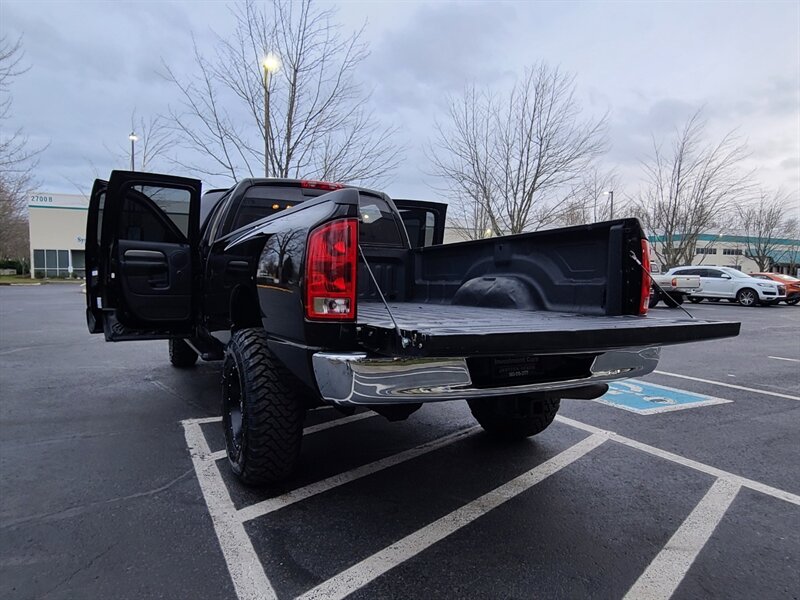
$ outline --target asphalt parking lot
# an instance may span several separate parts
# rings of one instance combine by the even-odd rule
[[[564,401],[557,422],[544,433],[522,443],[498,446],[477,430],[464,402],[428,405],[404,422],[391,423],[368,412],[347,417],[330,408],[308,414],[300,472],[293,481],[273,489],[245,489],[231,477],[223,456],[218,403],[219,363],[203,363],[189,372],[170,368],[165,342],[108,344],[85,331],[82,295],[77,286],[53,285],[37,287],[0,287],[0,598],[361,598],[800,598],[800,307],[743,308],[728,304],[686,306],[699,317],[743,321],[739,338],[664,349],[659,369],[636,388],[618,388],[669,410],[641,411],[593,401]],[[686,408],[668,403],[681,395],[706,400]]]

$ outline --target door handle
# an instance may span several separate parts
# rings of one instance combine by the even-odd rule
[[[135,259],[165,262],[166,258],[163,252],[150,250],[137,250],[131,249],[124,252],[124,257],[128,259]]]

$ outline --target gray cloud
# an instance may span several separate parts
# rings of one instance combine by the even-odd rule
[[[605,163],[619,168],[623,180],[634,186],[639,176],[638,159],[651,151],[651,134],[664,139],[697,108],[704,105],[711,135],[718,136],[736,127],[751,142],[752,162],[767,186],[798,185],[800,35],[796,27],[800,7],[789,3],[647,3],[394,3],[343,3],[340,14],[345,30],[356,30],[368,19],[365,34],[371,44],[371,54],[360,72],[365,88],[373,90],[371,106],[383,121],[400,126],[400,139],[408,148],[407,156],[388,192],[406,196],[431,196],[426,184],[424,147],[447,94],[458,93],[467,82],[475,81],[501,91],[526,67],[542,59],[576,74],[579,94],[588,114],[609,113],[612,146]],[[91,184],[95,168],[102,173],[117,165],[104,146],[126,145],[131,110],[146,116],[162,112],[179,99],[158,74],[162,58],[182,74],[194,71],[190,33],[194,32],[202,52],[213,53],[213,30],[224,36],[232,30],[228,8],[220,2],[50,3],[6,1],[2,8],[3,26],[12,36],[22,32],[31,70],[16,83],[13,127],[23,126],[34,141],[51,143],[40,163],[39,177],[51,191],[74,191],[66,178]]]

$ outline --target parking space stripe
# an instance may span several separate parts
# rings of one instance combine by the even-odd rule
[[[212,417],[198,418],[190,419],[186,419],[181,422],[185,426],[189,424],[204,424],[218,422],[222,420],[222,416],[216,416]]]
[[[689,380],[719,386],[756,393],[758,394],[765,395],[800,401],[800,397],[761,389],[752,388],[706,379],[690,376],[674,373],[656,370],[652,372],[661,375]]]
[[[741,488],[739,484],[721,478],[716,480],[709,490],[626,594],[623,600],[668,600],[679,586],[700,552],[711,536]]]
[[[800,363],[800,359],[796,359],[783,357],[772,356],[768,356],[768,358],[778,360],[793,362]]]
[[[301,600],[320,599],[341,599],[361,588],[381,575],[418,554],[492,510],[534,486],[590,452],[609,439],[607,434],[595,433],[545,462],[445,516],[338,574],[300,596]]]
[[[336,419],[312,426],[308,427],[303,430],[303,435],[308,435],[316,432],[353,422],[372,417],[377,416],[377,413],[370,411],[359,413],[345,417]]]
[[[215,462],[204,459],[211,453],[199,423],[208,421],[183,422],[185,437],[201,489],[237,595],[239,600],[274,600],[276,596],[259,559],[242,523],[237,517],[235,508]]]
[[[257,518],[313,496],[322,493],[385,469],[402,463],[451,444],[476,432],[480,428],[476,426],[446,436],[348,471],[291,491],[278,497],[268,499],[246,507],[239,510],[238,517],[243,522]]]
[[[742,486],[796,505],[800,506],[800,496],[717,468],[643,443],[594,426],[558,415],[554,418],[559,422],[595,434],[604,434],[610,436],[613,441],[624,445],[716,477],[721,478]]]

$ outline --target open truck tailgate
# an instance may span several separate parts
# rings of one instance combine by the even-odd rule
[[[411,341],[411,346],[403,348],[386,307],[378,302],[360,302],[358,308],[359,340],[363,347],[376,353],[394,356],[464,357],[493,355],[575,353],[683,343],[735,336],[739,333],[740,323],[711,321],[672,316],[617,316],[585,315],[561,312],[493,308],[412,302],[389,303],[392,314],[403,335]]]

